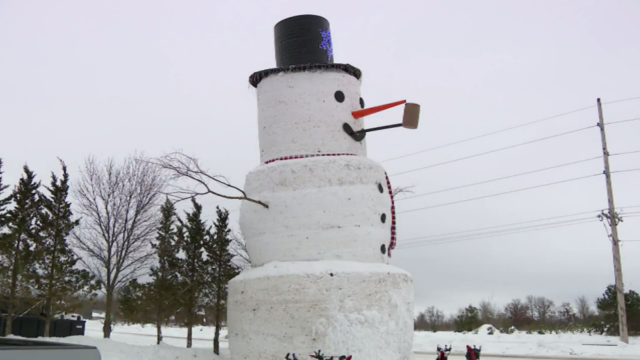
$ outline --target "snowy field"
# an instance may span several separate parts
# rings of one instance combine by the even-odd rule
[[[640,359],[640,338],[631,338],[629,345],[620,343],[617,338],[603,336],[583,334],[564,334],[544,335],[520,333],[512,334],[464,334],[449,332],[432,333],[428,332],[415,332],[414,337],[413,351],[417,353],[431,353],[435,351],[437,345],[452,345],[452,354],[465,352],[466,345],[475,345],[482,346],[482,358],[489,354],[502,355],[508,355],[562,357],[581,359],[587,357],[594,357],[610,359],[619,358]]]
[[[154,325],[125,325],[117,324],[113,328],[111,339],[116,341],[134,345],[156,345],[156,329]],[[203,326],[197,326],[193,328],[192,337],[194,348],[200,348],[213,349],[213,344],[214,328]],[[186,342],[187,328],[162,327],[163,341],[165,344],[177,347],[186,347]],[[102,321],[87,320],[85,328],[85,337],[102,338]],[[223,329],[220,334],[220,344],[221,348],[227,348],[228,343],[225,338],[227,334],[226,329]]]
[[[621,343],[616,338],[586,334],[530,335],[523,333],[489,335],[482,331],[477,334],[459,334],[451,332],[416,332],[414,336],[414,360],[435,359],[435,349],[438,344],[450,344],[454,346],[450,360],[464,359],[463,354],[466,345],[482,345],[482,359],[492,360],[491,355],[497,355],[500,359],[535,358],[560,359],[564,358],[577,359],[597,358],[604,359],[640,359],[640,338],[631,338],[629,346]],[[186,349],[186,328],[163,328],[165,345],[155,346],[155,328],[150,325],[143,326],[137,325],[126,326],[116,325],[111,339],[102,339],[101,322],[88,320],[86,326],[85,336],[51,339],[55,341],[97,346],[104,360],[146,360],[215,359],[212,348],[213,329],[208,327],[195,327],[193,333],[193,349]],[[221,332],[221,358],[229,358],[228,343],[223,338],[227,332]]]

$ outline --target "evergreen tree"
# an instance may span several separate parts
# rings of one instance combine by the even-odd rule
[[[0,238],[0,252],[4,257],[8,277],[7,282],[8,301],[5,334],[11,334],[14,314],[18,307],[18,300],[26,291],[35,271],[33,251],[39,237],[38,231],[39,229],[38,220],[41,209],[41,203],[39,199],[39,192],[40,182],[35,180],[36,176],[25,164],[23,168],[23,175],[14,189],[11,196],[14,202],[14,207],[8,211],[7,226],[8,232]]]
[[[156,253],[158,264],[151,268],[151,275],[152,281],[146,289],[150,305],[153,310],[157,333],[157,345],[162,341],[162,323],[166,323],[170,317],[174,312],[176,301],[176,291],[178,279],[176,272],[178,258],[177,257],[178,249],[176,241],[176,232],[175,228],[176,218],[176,209],[172,202],[167,198],[160,210],[161,214],[161,218],[157,233],[156,240],[152,245]]]
[[[4,195],[5,190],[10,186],[4,185],[3,180],[3,162],[0,157],[0,290],[1,288],[0,295],[4,294],[4,289],[7,287],[6,282],[7,279],[6,276],[8,269],[8,261],[2,248],[2,237],[5,236],[6,227],[8,219],[8,211],[7,207],[11,204],[11,195]]]
[[[597,309],[604,315],[605,324],[609,325],[608,333],[618,335],[619,333],[619,326],[616,285],[609,285],[602,296],[596,300]],[[625,293],[625,301],[627,318],[628,332],[635,332],[640,331],[640,296],[637,292],[630,290]]]
[[[149,299],[148,292],[149,283],[144,284],[138,283],[137,279],[133,279],[127,283],[124,287],[119,290],[118,295],[119,308],[121,317],[127,324],[132,323],[145,323],[152,318],[151,317],[148,301]]]
[[[180,224],[177,229],[176,237],[179,248],[184,257],[178,260],[177,274],[180,276],[180,300],[182,309],[185,314],[185,324],[187,328],[187,348],[192,347],[192,328],[194,324],[197,313],[200,307],[206,279],[205,278],[206,266],[203,251],[204,242],[210,233],[210,227],[207,226],[202,219],[202,206],[192,199],[193,210],[189,214],[187,211],[185,221],[178,219]]]
[[[85,294],[90,293],[96,290],[94,278],[87,270],[75,268],[79,260],[70,246],[68,240],[73,229],[79,224],[79,220],[73,220],[71,204],[68,200],[69,192],[69,176],[66,165],[60,160],[63,177],[59,178],[52,172],[50,186],[46,188],[49,196],[39,196],[42,209],[39,213],[40,234],[36,246],[38,256],[33,259],[37,267],[34,282],[37,298],[43,300],[44,305],[42,314],[45,320],[44,334],[48,337],[50,322],[55,313],[61,309],[55,307],[65,299],[80,293]]]
[[[10,206],[11,200],[11,195],[5,196],[3,195],[4,191],[10,186],[3,184],[3,161],[0,157],[0,235],[1,237],[5,226],[8,219],[7,208],[9,204]]]
[[[471,305],[467,307],[459,310],[458,314],[455,320],[456,331],[471,331],[480,326],[479,309]]]
[[[214,310],[214,315],[215,333],[213,342],[215,354],[219,355],[219,335],[223,317],[226,312],[227,288],[229,281],[239,273],[239,269],[233,262],[234,257],[230,251],[230,246],[232,242],[231,233],[229,226],[229,212],[216,207],[217,217],[215,224],[215,233],[207,239],[204,247],[207,254],[207,260],[206,265],[209,290],[208,298]]]

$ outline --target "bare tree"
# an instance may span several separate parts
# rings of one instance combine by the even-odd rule
[[[420,312],[414,321],[414,330],[419,331],[425,331],[429,329],[429,326],[427,321],[426,318],[425,312]]]
[[[232,242],[230,246],[230,251],[234,256],[234,260],[239,269],[242,270],[251,267],[251,263],[249,255],[247,248],[246,242],[243,237],[240,233],[232,233],[231,236]]]
[[[575,301],[576,308],[577,314],[580,319],[580,320],[585,321],[589,319],[593,314],[593,311],[590,305],[590,303],[586,296],[582,296],[578,297]]]
[[[528,295],[526,298],[526,304],[528,311],[528,315],[532,320],[536,320],[535,305],[535,303],[536,297],[532,295]]]
[[[570,303],[566,302],[563,302],[560,306],[558,310],[558,319],[561,323],[565,325],[574,323],[576,315],[575,312]]]
[[[553,312],[555,304],[552,300],[542,296],[534,298],[533,307],[534,307],[533,312],[535,313],[536,317],[542,324],[546,324]]]
[[[510,303],[505,306],[504,313],[507,319],[509,319],[512,325],[516,327],[521,327],[526,325],[530,322],[529,309],[527,304],[523,302],[519,299],[513,299]]]
[[[479,304],[479,312],[480,320],[485,324],[493,324],[497,317],[498,311],[496,305],[492,301],[488,300],[482,300]]]
[[[430,330],[434,332],[438,331],[444,323],[445,319],[444,313],[440,310],[432,306],[427,308],[424,313],[427,324]]]
[[[80,172],[81,177],[74,190],[77,208],[76,213],[81,216],[80,224],[74,231],[73,236],[75,249],[81,253],[79,257],[89,271],[100,281],[106,298],[106,311],[103,332],[105,338],[110,337],[114,297],[117,291],[138,275],[142,269],[148,266],[153,254],[150,242],[154,237],[159,218],[159,204],[165,183],[161,169],[149,163],[137,161],[135,157],[128,157],[121,165],[117,165],[112,158],[100,165],[93,157],[88,157]]]
[[[238,200],[245,200],[262,206],[268,208],[268,204],[255,199],[249,198],[244,190],[231,184],[227,178],[221,175],[211,175],[207,169],[203,169],[197,158],[185,154],[181,152],[173,152],[156,159],[150,160],[145,160],[145,162],[156,165],[168,173],[172,183],[167,189],[166,194],[177,202],[190,199],[209,194],[227,199]],[[230,189],[238,193],[237,195],[229,195],[215,190],[215,185],[226,189]],[[181,181],[186,181],[193,185],[192,187],[184,187],[175,183]]]

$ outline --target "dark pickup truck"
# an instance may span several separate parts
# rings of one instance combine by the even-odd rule
[[[6,338],[0,337],[0,359],[5,360],[101,360],[101,355],[96,347],[63,343],[13,338]]]

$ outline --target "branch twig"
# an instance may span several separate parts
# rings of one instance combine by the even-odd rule
[[[209,194],[232,200],[244,200],[269,208],[268,204],[256,199],[248,197],[244,190],[231,184],[226,177],[219,175],[211,175],[207,169],[203,169],[197,158],[185,154],[181,152],[177,151],[165,155],[159,158],[152,160],[142,160],[155,165],[168,172],[171,180],[188,180],[205,189],[199,191],[195,189],[184,188],[176,185],[169,186],[174,190],[168,190],[165,194],[173,198],[178,202],[192,199],[199,196]],[[214,190],[210,184],[211,182],[236,191],[241,194],[236,196],[221,193]]]

